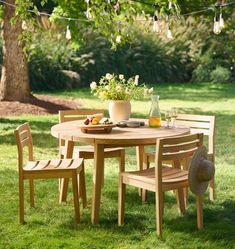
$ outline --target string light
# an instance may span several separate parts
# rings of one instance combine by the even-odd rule
[[[169,24],[168,23],[167,37],[170,41],[171,40],[173,39],[173,35]]]
[[[173,38],[173,36],[169,22],[169,18],[170,17],[166,16],[167,30],[167,38],[170,40],[174,39]]]
[[[217,16],[214,17],[214,22],[213,31],[215,34],[219,34],[221,31],[221,29],[219,21]]]
[[[223,7],[227,7],[235,4],[235,1],[234,1],[227,3],[223,3],[218,6],[219,5],[211,6],[200,6],[198,7],[203,7],[203,9],[183,14],[180,15],[183,16],[187,16],[201,13],[206,12],[210,10],[214,10],[214,7],[218,8],[219,6],[220,8],[220,13],[219,18],[215,15],[213,28],[213,32],[216,34],[220,34],[222,27],[223,29],[225,25],[223,17],[222,9]],[[87,19],[74,18],[61,16],[59,15],[56,16],[57,19],[77,21],[84,22],[89,22],[93,21],[89,6],[90,0],[84,0],[87,4],[87,10],[85,13],[85,15]],[[158,33],[159,31],[159,26],[157,27],[156,23],[159,20],[155,20],[155,17],[153,17],[153,31]],[[4,0],[0,0],[0,3],[16,8],[17,6],[14,4],[9,3]],[[169,23],[168,24],[167,37],[173,38],[173,37]],[[71,32],[69,26],[70,25],[67,25],[66,32],[66,38],[71,36]],[[53,15],[43,12],[38,12],[39,17],[40,16],[46,16],[50,17]],[[120,11],[120,3],[118,0],[117,3],[114,7],[115,11]],[[138,0],[131,0],[134,2],[139,2],[146,5],[150,5],[153,6],[153,5],[147,2],[142,1]],[[24,20],[22,23],[22,29],[27,29],[27,24]],[[168,6],[169,10],[174,6],[170,0]],[[35,14],[35,10],[26,10],[31,13]],[[106,0],[108,4],[112,4],[110,0]],[[175,5],[175,8],[177,8],[177,5]],[[142,20],[138,19],[140,20],[138,21],[144,21]],[[189,6],[191,5],[186,5]]]
[[[225,26],[224,22],[223,15],[222,7],[220,5],[220,16],[219,21],[220,27],[222,30]]]
[[[172,2],[169,2],[168,6],[169,10],[172,9]]]
[[[85,0],[85,1],[87,4],[87,9],[85,13],[87,19],[90,20],[92,19],[92,16],[90,10],[89,4],[89,0]]]
[[[69,25],[67,25],[66,32],[66,36],[65,36],[67,40],[71,40],[71,38],[72,38],[70,29]]]
[[[153,19],[153,32],[158,33],[159,33],[160,29],[159,31],[159,27],[158,18],[156,14],[154,14]]]

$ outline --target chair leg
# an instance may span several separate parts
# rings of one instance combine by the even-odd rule
[[[143,161],[143,169],[148,169],[150,166],[150,164],[148,156],[146,156],[148,155],[144,156]],[[142,201],[144,204],[147,200],[147,192],[148,194],[147,190],[143,189],[142,188],[141,198],[142,196]]]
[[[125,150],[122,150],[120,155],[119,162],[119,177],[118,194],[118,224],[119,226],[124,224],[124,216],[125,204],[125,200],[126,184],[123,183],[121,173],[125,171]]]
[[[157,235],[161,237],[162,235],[162,228],[163,212],[163,193],[161,192],[157,192],[155,193],[156,209],[156,231]]]
[[[59,202],[62,203],[62,202],[66,202],[68,189],[69,179],[70,178],[63,178],[62,180],[61,178],[61,182],[60,186],[61,184],[60,193]]]
[[[34,186],[33,179],[30,179],[29,182],[30,196],[30,206],[31,208],[34,207]]]
[[[182,188],[180,188],[176,190],[177,202],[178,209],[179,213],[184,214],[186,212],[185,208],[184,193]]]
[[[136,154],[137,166],[138,170],[142,170],[143,168],[143,164],[144,146],[142,145],[138,146],[136,148]],[[140,188],[139,187],[138,192],[140,197],[142,198],[142,189]]]
[[[120,226],[124,224],[124,218],[125,202],[125,196],[126,188],[126,184],[122,183],[122,177],[120,173],[119,179],[119,183],[118,198],[118,225]]]
[[[183,196],[184,202],[185,209],[187,209],[188,199],[188,188],[184,188],[183,190],[183,194],[184,198]]]
[[[82,169],[80,173],[79,174],[79,196],[81,196],[83,205],[83,208],[86,208],[87,206],[86,190],[85,178],[84,165],[83,163],[82,168]]]
[[[188,171],[188,166],[190,163],[190,162],[189,158],[184,158],[181,162],[182,168],[187,171]],[[184,195],[184,201],[185,209],[187,209],[188,197],[188,189],[187,187],[183,189]]]
[[[197,216],[197,226],[199,230],[203,228],[203,217],[202,202],[202,196],[196,196],[196,200]]]
[[[75,219],[77,223],[80,223],[80,208],[79,204],[78,189],[78,178],[77,173],[75,170],[72,174],[72,181],[73,195],[74,203],[75,215]]]
[[[19,220],[20,224],[24,224],[24,183],[23,179],[19,179]]]
[[[209,192],[210,200],[213,201],[214,201],[216,197],[215,194],[215,179],[213,178],[210,182],[209,188]]]

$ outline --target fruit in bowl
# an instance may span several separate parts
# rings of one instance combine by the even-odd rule
[[[87,117],[84,122],[85,125],[102,125],[113,124],[111,120],[108,118],[104,118],[102,113],[98,113],[100,114],[95,114]]]

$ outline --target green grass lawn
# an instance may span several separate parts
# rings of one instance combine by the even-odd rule
[[[207,192],[204,197],[204,230],[198,231],[196,227],[196,212],[194,195],[190,194],[187,213],[184,217],[178,214],[175,197],[172,193],[167,193],[165,197],[164,227],[162,240],[157,237],[155,231],[155,213],[154,194],[150,193],[148,203],[142,204],[135,188],[127,187],[125,221],[125,225],[119,228],[117,224],[117,188],[118,162],[114,159],[105,160],[105,185],[102,191],[102,200],[99,225],[91,225],[90,216],[90,206],[86,209],[81,209],[81,224],[76,227],[74,220],[74,215],[71,188],[69,192],[68,204],[58,204],[58,180],[38,180],[35,184],[35,208],[29,209],[28,183],[24,184],[26,188],[25,217],[27,223],[23,225],[18,225],[18,185],[17,154],[13,132],[14,128],[26,121],[30,123],[33,135],[35,158],[44,159],[58,156],[57,140],[50,135],[50,127],[57,122],[57,115],[39,116],[26,115],[18,117],[8,117],[0,118],[0,248],[30,248],[34,249],[41,248],[85,248],[89,249],[104,248],[147,248],[204,248],[235,248],[235,98],[235,85],[212,84],[176,85],[167,84],[157,86],[156,91],[160,96],[160,107],[163,112],[173,106],[177,106],[182,113],[207,114],[216,116],[216,185],[217,200],[210,203]],[[91,96],[88,89],[50,93],[61,98],[77,99],[86,108],[107,108],[107,103],[100,103],[95,97]],[[150,101],[132,101],[133,117],[147,117],[150,107]],[[91,195],[92,159],[85,162],[86,168],[87,193],[90,204]],[[134,149],[127,149],[127,168],[135,168],[135,156]]]

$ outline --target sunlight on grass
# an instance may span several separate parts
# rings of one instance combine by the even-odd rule
[[[5,117],[0,119],[0,212],[0,248],[30,248],[34,249],[41,248],[88,248],[110,248],[132,249],[173,248],[177,249],[192,248],[233,249],[235,244],[235,171],[234,167],[235,157],[235,95],[234,84],[184,84],[175,85],[168,84],[155,86],[155,93],[160,95],[160,106],[162,113],[175,105],[181,113],[208,114],[216,116],[216,189],[217,198],[215,202],[210,202],[206,192],[204,200],[204,217],[205,229],[201,231],[196,230],[196,212],[194,196],[190,193],[188,211],[185,217],[180,216],[177,211],[175,196],[171,193],[166,193],[165,202],[163,240],[157,237],[155,231],[155,200],[153,192],[149,194],[148,203],[142,204],[135,188],[127,187],[126,202],[125,225],[119,228],[117,224],[117,216],[118,160],[109,158],[105,162],[105,183],[102,192],[102,203],[100,213],[100,225],[91,225],[90,214],[92,183],[92,160],[85,161],[88,204],[88,209],[81,209],[81,223],[77,228],[74,222],[74,216],[71,188],[69,192],[68,204],[58,205],[58,189],[57,180],[41,180],[35,182],[35,198],[36,206],[33,210],[29,208],[28,197],[28,183],[25,184],[26,194],[25,208],[27,225],[22,226],[18,224],[18,177],[15,141],[13,135],[13,130],[22,123],[28,121],[31,127],[34,141],[35,158],[44,159],[58,156],[58,141],[50,135],[50,127],[59,121],[57,115],[39,116],[24,115],[19,117]],[[107,109],[108,103],[100,101],[90,94],[89,88],[79,90],[49,93],[59,98],[73,99],[80,102],[84,108],[102,108]],[[132,101],[132,117],[147,117],[150,107],[150,100],[144,100]],[[127,149],[127,168],[135,168],[136,161],[134,149]]]

